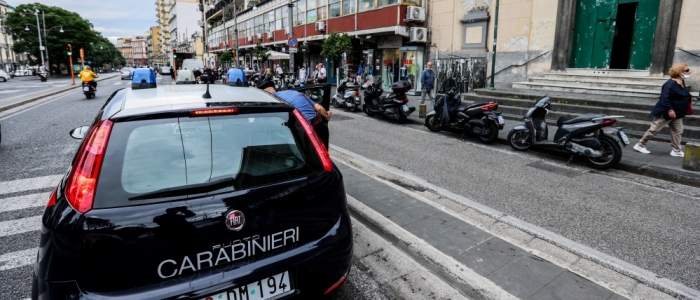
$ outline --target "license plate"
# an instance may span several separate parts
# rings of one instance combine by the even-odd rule
[[[406,104],[404,104],[401,106],[404,112],[408,113],[410,110],[408,105]]]
[[[290,283],[288,271],[285,272],[242,286],[233,289],[228,292],[228,300],[262,300],[271,299],[282,294],[293,291]],[[212,298],[216,300],[218,298]]]
[[[620,137],[625,145],[629,144],[629,140],[625,132],[623,131],[619,131],[618,133]]]
[[[500,124],[502,125],[505,124],[504,117],[499,115],[498,118],[499,125]]]
[[[83,86],[83,91],[88,91],[91,89],[87,86],[85,86],[84,88]]]

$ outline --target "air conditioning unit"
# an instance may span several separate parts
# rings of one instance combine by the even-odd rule
[[[409,6],[407,9],[406,17],[406,21],[425,21],[425,9],[422,7]]]
[[[317,22],[316,21],[315,26],[316,31],[325,31],[325,23],[323,22]]]
[[[253,36],[248,36],[247,40],[250,42],[254,41],[253,40]]]
[[[409,36],[410,42],[427,42],[427,28],[419,27],[411,27],[410,30]]]
[[[290,28],[288,27],[287,27],[283,30],[285,30],[285,34],[287,34],[287,36],[290,32]]]
[[[262,34],[258,33],[259,34],[256,34],[257,39],[262,39]]]
[[[273,38],[274,40],[273,31],[269,31],[268,33],[267,31],[267,35],[268,39],[272,40]]]

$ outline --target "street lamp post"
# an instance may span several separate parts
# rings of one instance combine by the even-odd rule
[[[288,9],[288,14],[289,24],[287,24],[289,27],[289,31],[288,38],[292,39],[293,35],[293,7],[294,5],[293,0],[289,0],[288,5],[287,3]],[[290,57],[290,70],[293,75],[295,73],[294,64],[294,54],[290,49],[289,53]]]
[[[45,69],[46,68],[44,60],[43,50],[43,46],[41,34],[40,25],[38,15],[39,11],[37,10],[36,9],[35,13],[37,24],[37,30],[39,39],[40,53],[42,65]]]

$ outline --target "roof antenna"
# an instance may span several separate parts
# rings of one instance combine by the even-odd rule
[[[207,88],[206,92],[201,96],[205,99],[209,99],[212,98],[209,92],[209,82],[207,79]]]

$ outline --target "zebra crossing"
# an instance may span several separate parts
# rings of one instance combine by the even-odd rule
[[[24,299],[29,297],[31,293],[31,277],[32,267],[35,262],[38,249],[39,238],[43,211],[41,208],[45,206],[48,201],[53,188],[58,184],[63,175],[53,175],[0,182],[0,283],[0,299]],[[13,280],[15,284],[10,284]]]

